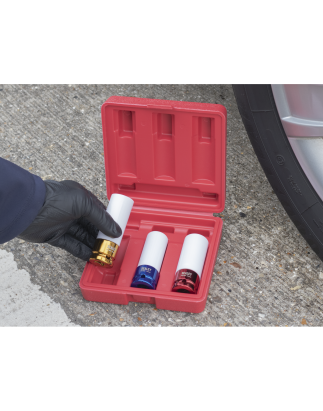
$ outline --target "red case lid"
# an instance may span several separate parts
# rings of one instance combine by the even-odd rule
[[[108,198],[115,192],[131,197],[134,201],[134,207],[168,209],[197,213],[218,213],[223,211],[225,203],[226,141],[226,110],[223,105],[113,96],[102,105],[102,117],[105,163],[107,191]]]

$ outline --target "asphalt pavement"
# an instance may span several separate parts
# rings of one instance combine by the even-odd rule
[[[80,182],[107,204],[100,109],[103,102],[112,95],[118,95],[223,104],[228,110],[227,145],[227,195],[225,211],[220,215],[224,222],[223,233],[205,310],[199,314],[159,310],[150,304],[130,303],[126,306],[91,302],[83,299],[78,285],[85,263],[62,250],[46,245],[31,244],[15,239],[0,246],[0,326],[30,325],[135,326],[317,326],[323,325],[323,265],[295,228],[274,193],[253,151],[239,114],[231,86],[227,85],[80,85],[0,85],[0,156],[46,179],[62,180],[71,179]]]

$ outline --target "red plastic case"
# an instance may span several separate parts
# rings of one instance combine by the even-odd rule
[[[102,106],[102,117],[107,193],[108,198],[114,193],[119,193],[130,197],[135,201],[113,268],[103,268],[87,263],[80,281],[80,287],[84,298],[91,301],[120,304],[127,304],[131,301],[135,302],[155,304],[157,308],[198,313],[204,310],[222,232],[222,220],[212,214],[223,211],[225,202],[226,145],[226,110],[222,105],[200,103],[121,97],[114,96],[108,99]],[[209,242],[209,246],[197,295],[172,292],[176,269],[185,236],[191,233],[197,233],[205,236]],[[169,240],[156,290],[149,290],[130,287],[147,234],[152,230],[164,232]]]

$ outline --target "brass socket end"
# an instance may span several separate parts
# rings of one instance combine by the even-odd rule
[[[115,259],[119,246],[111,241],[102,239],[97,239],[94,246],[91,257],[90,256],[89,262],[97,266],[106,267],[113,267],[113,263]]]

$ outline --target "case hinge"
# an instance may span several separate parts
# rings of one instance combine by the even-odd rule
[[[147,207],[137,206],[133,206],[133,210],[136,211],[143,212],[147,211],[152,212],[150,211],[157,212],[167,212],[174,213],[182,215],[198,216],[209,217],[213,217],[213,213],[203,212],[199,212],[186,210],[182,210],[166,208]]]

